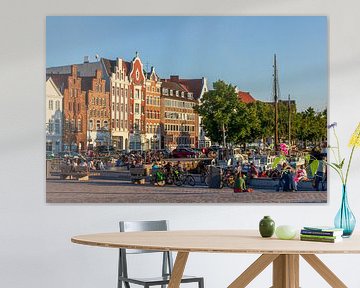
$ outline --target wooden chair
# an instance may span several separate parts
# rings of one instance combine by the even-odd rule
[[[118,282],[118,288],[122,288],[123,282],[125,288],[131,288],[130,284],[134,284],[142,286],[145,288],[149,288],[151,286],[161,286],[163,288],[169,283],[173,265],[172,253],[168,251],[163,252],[159,251],[126,249],[119,249]],[[127,254],[141,254],[143,253],[163,253],[162,274],[160,277],[145,278],[135,277],[129,277],[127,263]],[[168,222],[164,219],[159,221],[120,221],[120,232],[149,231],[168,231]],[[188,276],[184,275],[180,283],[191,283],[193,282],[198,283],[198,288],[204,288],[204,280],[202,277]]]

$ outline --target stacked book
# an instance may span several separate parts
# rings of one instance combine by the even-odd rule
[[[304,227],[301,231],[300,235],[300,239],[303,241],[309,241],[324,242],[335,243],[341,241],[342,241],[343,230],[342,228],[326,227]]]

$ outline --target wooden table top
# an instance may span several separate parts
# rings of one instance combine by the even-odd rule
[[[189,230],[187,231],[129,232],[103,233],[75,236],[70,240],[75,243],[94,246],[105,247],[135,249],[170,251],[195,252],[232,253],[265,254],[360,254],[360,235],[358,234],[337,243],[326,243],[320,242],[300,241],[298,237],[292,240],[282,240],[278,239],[274,236],[271,238],[262,238],[257,230]]]

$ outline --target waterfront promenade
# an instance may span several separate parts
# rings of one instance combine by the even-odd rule
[[[251,193],[246,192],[240,193],[233,193],[232,189],[226,187],[222,189],[217,189],[209,188],[203,184],[197,183],[194,187],[186,186],[179,187],[172,185],[167,185],[163,187],[153,186],[148,183],[144,184],[132,184],[129,180],[123,179],[108,179],[92,178],[86,182],[74,180],[60,180],[56,178],[46,180],[46,199],[48,203],[326,203],[327,199],[327,193],[322,191],[290,192],[280,192],[256,189]]]

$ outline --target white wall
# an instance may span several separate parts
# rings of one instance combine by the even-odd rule
[[[358,1],[353,0],[345,1],[312,0],[302,1],[291,0],[231,1],[152,1],[140,0],[135,2],[127,1],[71,1],[67,0],[4,1],[0,10],[1,43],[0,50],[0,76],[1,90],[0,113],[1,117],[0,168],[0,287],[18,288],[115,287],[116,251],[111,249],[89,247],[70,244],[70,236],[77,234],[117,230],[117,220],[122,219],[153,219],[166,218],[171,221],[172,229],[189,229],[256,228],[262,215],[272,215],[278,224],[288,223],[299,227],[305,223],[320,224],[331,223],[339,205],[340,197],[340,184],[335,174],[331,174],[329,203],[321,205],[169,205],[126,205],[122,204],[104,205],[50,205],[45,203],[45,121],[45,15],[155,14],[260,15],[327,15],[329,20],[330,72],[330,121],[338,121],[341,140],[346,143],[359,118],[360,92],[360,41],[359,32],[360,22]],[[207,288],[225,288],[256,256],[250,255],[192,254],[189,259],[188,272],[205,276]],[[360,287],[360,280],[354,271],[360,264],[360,255],[320,256],[351,288]],[[360,162],[358,150],[349,184],[350,202],[355,214],[360,220],[360,197],[359,184]],[[329,287],[302,260],[301,265],[301,287]],[[269,287],[271,270],[267,269],[250,287]],[[22,79],[19,88],[18,76]]]

